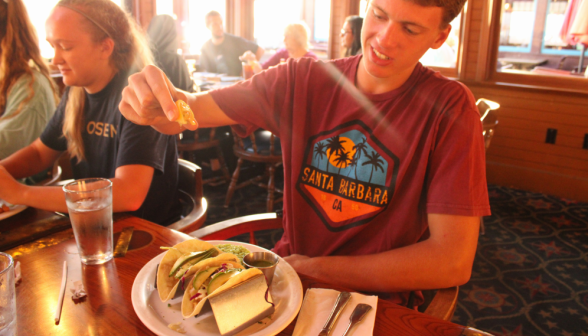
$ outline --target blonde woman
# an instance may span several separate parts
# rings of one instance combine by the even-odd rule
[[[261,64],[257,62],[254,54],[250,52],[244,53],[241,57],[242,60],[246,60],[252,63],[254,72],[257,73],[262,70],[277,65],[281,62],[291,58],[298,59],[303,57],[318,60],[317,55],[310,51],[310,45],[309,41],[310,33],[308,26],[305,22],[302,21],[298,23],[292,23],[286,26],[284,30],[284,43],[285,47],[277,50],[273,56],[265,62]]]
[[[49,70],[41,56],[37,37],[22,0],[11,0],[7,2],[0,0],[0,160],[32,143],[41,133],[54,112],[57,100],[55,89],[49,75]]]
[[[137,216],[162,224],[170,222],[173,213],[178,171],[175,137],[160,134],[147,127],[136,126],[125,119],[119,112],[118,107],[123,89],[133,68],[139,68],[151,63],[149,50],[131,18],[110,0],[62,0],[53,9],[46,23],[47,40],[55,50],[53,64],[60,70],[67,88],[55,114],[39,138],[32,144],[0,162],[0,198],[14,204],[22,204],[50,211],[67,211],[64,194],[60,187],[33,187],[20,184],[13,179],[31,175],[50,166],[65,150],[70,154],[74,178],[99,177],[110,178],[113,183],[113,208],[115,212],[131,211]]]

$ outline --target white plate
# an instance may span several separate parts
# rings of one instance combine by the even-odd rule
[[[23,205],[8,205],[10,210],[5,212],[1,212],[0,215],[0,220],[7,218],[19,213],[27,208],[27,206]],[[6,204],[3,200],[0,199],[0,207],[4,204]]]
[[[202,336],[216,336],[221,335],[212,314],[204,314],[200,317],[183,320],[181,313],[181,304],[182,296],[178,296],[167,302],[161,302],[154,284],[158,265],[165,253],[165,251],[147,263],[136,276],[132,289],[132,304],[140,320],[154,333],[161,336],[178,336],[178,333],[168,328],[168,324],[180,322],[187,335]],[[281,258],[277,266],[270,291],[275,304],[276,311],[270,318],[266,318],[237,334],[241,336],[270,336],[275,335],[284,329],[291,323],[298,313],[302,303],[303,291],[300,279],[292,267]],[[267,251],[261,247],[245,243],[229,241],[209,241],[213,245],[228,243],[243,246],[252,252]]]

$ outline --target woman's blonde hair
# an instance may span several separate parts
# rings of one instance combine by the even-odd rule
[[[153,63],[152,55],[144,35],[133,18],[111,0],[61,0],[56,6],[66,7],[82,15],[85,21],[83,28],[92,35],[94,42],[99,43],[108,38],[112,39],[114,43],[114,48],[110,58],[111,65],[119,72],[128,76],[133,72],[141,69],[145,66]],[[71,157],[76,157],[79,162],[85,159],[82,132],[84,125],[84,113],[85,91],[83,87],[70,87],[66,104],[63,128],[63,132],[68,144],[68,151]]]
[[[288,24],[284,30],[284,35],[288,35],[292,37],[300,46],[306,50],[309,50],[311,46],[310,45],[309,38],[310,34],[310,30],[308,26],[304,21],[300,21],[300,22]]]
[[[47,65],[41,56],[36,31],[31,23],[24,5],[21,0],[11,0],[7,3],[0,0],[0,119],[7,118],[12,118],[21,112],[23,108],[34,96],[33,85],[33,68],[35,68],[51,83],[56,103],[58,99],[53,81],[51,80],[49,70]],[[25,75],[31,77],[29,84],[29,96],[21,102],[15,112],[8,117],[3,117],[6,107],[8,93],[17,80]]]

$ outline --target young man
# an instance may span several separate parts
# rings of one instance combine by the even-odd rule
[[[225,89],[193,96],[174,90],[158,69],[151,67],[130,79],[130,86],[124,90],[121,112],[133,122],[150,125],[162,132],[173,134],[182,130],[175,121],[177,113],[173,100],[186,98],[202,128],[230,124],[243,135],[260,126],[279,135],[282,143],[285,183],[284,212],[284,235],[275,248],[299,272],[336,284],[362,291],[376,292],[400,304],[406,303],[409,291],[457,286],[468,281],[476,249],[480,216],[489,215],[482,128],[473,97],[467,88],[422,66],[418,60],[428,49],[440,47],[450,32],[449,22],[462,10],[464,0],[457,0],[443,8],[430,3],[423,5],[407,0],[370,0],[362,31],[363,56],[356,56],[325,63],[307,60],[294,61],[260,73],[250,80]]]
[[[205,18],[206,26],[211,32],[211,39],[206,42],[201,49],[200,65],[204,71],[227,74],[231,76],[240,76],[242,73],[242,65],[239,56],[243,55],[246,51],[250,51],[255,54],[258,61],[266,51],[255,43],[234,35],[230,34],[224,32],[223,23],[220,13],[213,11],[207,13]]]

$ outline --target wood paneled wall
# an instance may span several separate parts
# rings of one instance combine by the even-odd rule
[[[461,79],[472,91],[476,98],[486,98],[499,102],[501,107],[497,112],[499,124],[487,154],[487,174],[489,183],[519,188],[531,191],[541,192],[575,200],[588,201],[588,150],[582,148],[584,138],[588,132],[588,95],[584,93],[573,93],[562,90],[494,83],[486,79],[489,55],[492,51],[487,48],[492,38],[484,28],[490,24],[489,15],[493,3],[486,0],[468,0],[471,12],[467,41],[467,47],[464,51],[464,63]],[[545,144],[546,134],[548,128],[557,129],[557,136],[555,144]],[[585,90],[588,86],[588,79],[585,83]]]

